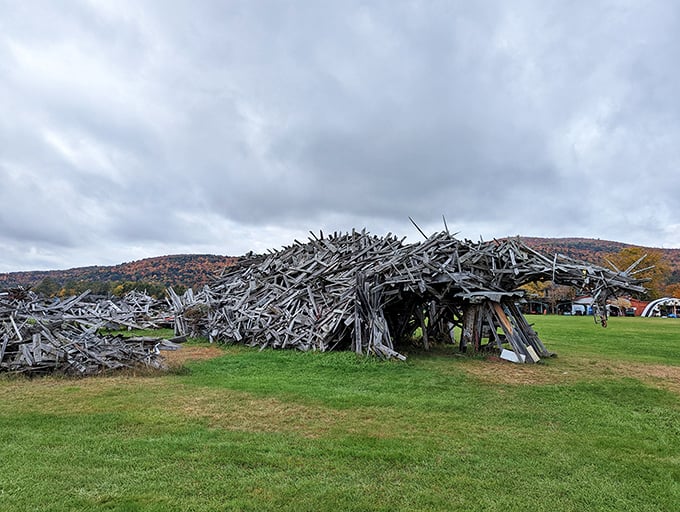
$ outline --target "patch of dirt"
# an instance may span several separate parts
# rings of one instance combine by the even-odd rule
[[[182,346],[179,350],[171,351],[164,351],[163,354],[165,360],[170,367],[179,367],[188,361],[194,361],[212,359],[224,355],[224,351],[218,347],[213,345],[211,346]]]
[[[621,363],[615,363],[609,367],[615,373],[621,376],[636,378],[647,384],[657,388],[666,389],[680,394],[680,367],[655,364]]]
[[[510,385],[527,384],[545,384],[552,383],[557,381],[557,376],[551,367],[543,365],[515,364],[495,358],[491,358],[487,360],[471,360],[464,366],[464,370],[484,382],[492,384],[506,384]]]
[[[228,390],[219,390],[201,389],[201,395],[177,396],[165,404],[187,417],[205,421],[212,428],[250,432],[295,432],[305,437],[316,438],[326,434],[340,425],[346,424],[347,412],[291,402],[284,402],[275,398],[257,397],[245,393]]]
[[[586,358],[552,359],[546,364],[515,364],[494,358],[486,360],[472,361],[464,366],[465,371],[483,382],[495,384],[521,385],[526,384],[531,385],[568,383],[597,378],[619,378],[624,377],[635,378],[648,385],[661,389],[665,389],[680,394],[680,367],[675,366],[618,361],[595,360]]]

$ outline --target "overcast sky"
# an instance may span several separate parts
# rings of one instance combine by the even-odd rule
[[[114,264],[150,256],[180,253],[240,254],[288,245],[295,238],[306,241],[309,230],[340,231],[362,228],[381,235],[391,232],[415,241],[421,238],[408,219],[409,215],[427,232],[443,230],[442,215],[457,236],[476,240],[508,235],[599,238],[658,247],[680,247],[680,1],[616,1],[306,1],[110,1],[0,0],[0,272]]]

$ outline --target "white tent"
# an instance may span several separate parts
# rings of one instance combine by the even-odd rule
[[[677,316],[680,312],[680,298],[668,297],[657,299],[649,303],[642,312],[642,317],[663,316],[671,314]]]

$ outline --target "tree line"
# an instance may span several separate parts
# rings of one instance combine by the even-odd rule
[[[66,297],[83,293],[89,289],[93,295],[122,297],[131,290],[145,291],[148,295],[161,300],[165,295],[167,286],[162,283],[143,281],[94,281],[86,280],[68,281],[61,283],[50,277],[46,277],[37,284],[29,288],[34,292],[47,297]],[[184,293],[186,287],[182,285],[176,285],[172,287],[178,293]]]

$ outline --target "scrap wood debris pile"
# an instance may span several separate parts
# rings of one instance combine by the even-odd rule
[[[169,340],[152,337],[127,337],[98,334],[100,329],[145,328],[156,325],[154,309],[158,307],[154,299],[141,292],[131,292],[121,299],[87,300],[89,292],[63,300],[55,299],[43,299],[31,292],[21,289],[14,289],[0,296],[0,372],[39,374],[55,372],[79,375],[90,375],[106,371],[141,366],[160,369],[164,365],[160,350],[176,350],[181,339]],[[167,317],[167,310],[162,316]]]
[[[347,348],[361,354],[404,358],[395,348],[399,340],[408,339],[419,329],[426,349],[432,339],[454,342],[453,328],[460,328],[460,350],[479,351],[483,345],[501,350],[507,342],[517,361],[535,362],[550,354],[518,309],[516,302],[522,295],[519,287],[530,282],[547,280],[588,290],[596,299],[595,309],[602,312],[607,298],[624,293],[643,292],[642,280],[633,278],[630,273],[613,271],[558,255],[549,258],[523,244],[519,238],[476,243],[458,240],[447,232],[437,233],[419,243],[409,244],[391,235],[381,237],[353,230],[352,233],[312,236],[307,243],[297,242],[281,250],[245,258],[199,292],[188,291],[182,298],[169,289],[177,334],[206,335],[213,341],[245,343],[252,346],[324,351]]]

